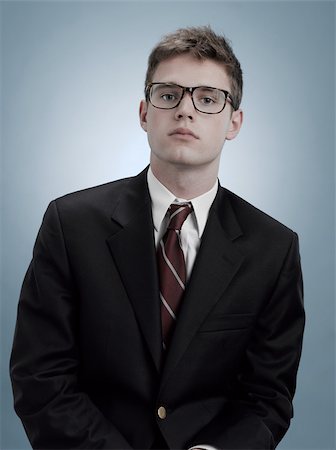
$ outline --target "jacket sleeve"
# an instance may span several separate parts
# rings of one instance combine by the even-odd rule
[[[130,445],[112,423],[104,417],[85,392],[81,391],[78,379],[79,359],[79,350],[77,332],[78,311],[79,307],[75,284],[71,272],[56,203],[52,201],[47,210],[34,247],[33,258],[25,277],[21,292],[14,341],[10,363],[15,409],[21,419],[33,449],[114,449],[118,448],[129,449]]]
[[[293,233],[290,246],[272,294],[260,314],[257,324],[246,351],[245,362],[237,381],[241,395],[230,403],[226,411],[221,411],[192,441],[188,443],[190,447],[198,443],[206,443],[220,449],[274,449],[282,438],[289,426],[293,413],[292,402],[296,385],[296,378],[301,352],[305,318],[303,306],[303,286],[297,234]]]

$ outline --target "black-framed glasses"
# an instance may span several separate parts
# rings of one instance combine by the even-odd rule
[[[178,106],[184,96],[185,92],[189,92],[194,106],[197,111],[207,114],[217,114],[224,110],[227,101],[234,107],[234,103],[232,97],[228,91],[207,86],[186,87],[171,83],[154,82],[147,85],[145,90],[146,98],[155,108],[164,109],[172,109]]]

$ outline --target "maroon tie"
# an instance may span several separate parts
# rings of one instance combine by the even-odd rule
[[[166,349],[169,344],[175,323],[178,310],[185,288],[186,280],[186,270],[184,256],[181,246],[180,239],[180,230],[185,220],[192,210],[192,206],[189,202],[182,204],[171,204],[168,210],[169,216],[169,222],[166,232],[160,242],[157,253],[158,267],[160,287],[161,309],[163,348]]]

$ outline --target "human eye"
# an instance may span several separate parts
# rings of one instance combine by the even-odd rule
[[[216,89],[204,88],[199,88],[197,91],[197,101],[201,104],[205,106],[210,106],[218,103],[219,99],[218,97],[218,93]]]
[[[180,92],[178,87],[174,85],[162,85],[164,86],[160,86],[160,88],[158,91],[158,93],[160,100],[166,103],[175,103],[179,100],[180,96]]]
[[[172,102],[176,101],[177,96],[176,95],[176,94],[172,92],[168,92],[166,93],[162,93],[160,96],[160,98],[166,102]]]
[[[207,105],[211,105],[217,102],[215,98],[209,96],[205,96],[200,98],[199,99],[199,100],[202,104]]]
[[[165,109],[169,109],[175,107],[178,103],[181,97],[180,87],[172,84],[163,84],[157,83],[159,84],[155,84],[151,92],[151,101],[154,106]]]

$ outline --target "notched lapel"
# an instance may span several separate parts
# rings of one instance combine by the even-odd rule
[[[123,193],[118,205],[113,213],[112,220],[117,223],[115,232],[107,240],[113,258],[128,296],[133,306],[139,326],[158,370],[160,369],[161,349],[161,336],[160,313],[159,293],[152,218],[151,211],[151,204],[146,182],[144,177],[144,183],[132,190],[126,189]]]
[[[163,374],[162,385],[166,382],[175,366],[183,355],[198,329],[225,291],[238,271],[245,257],[237,249],[233,241],[239,237],[242,233],[230,204],[222,191],[212,206],[192,273],[178,317],[175,330],[167,356]],[[220,212],[224,207],[225,214],[221,216]]]

